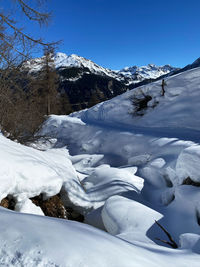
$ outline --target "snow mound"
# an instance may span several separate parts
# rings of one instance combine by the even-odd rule
[[[103,222],[107,231],[113,235],[117,235],[128,241],[136,241],[151,242],[146,236],[146,232],[150,229],[153,224],[155,224],[155,220],[162,218],[162,214],[159,213],[146,206],[141,204],[138,202],[125,198],[121,196],[113,196],[107,200],[103,208],[102,213]],[[145,221],[144,218],[144,213],[145,215]]]
[[[195,253],[195,250],[198,254],[200,251],[200,235],[189,233],[185,233],[187,234],[182,234],[180,237],[180,245],[182,249],[192,249]]]
[[[161,266],[165,267],[172,266],[183,267],[192,266],[196,267],[200,264],[198,263],[199,255],[195,254],[190,254],[186,251],[174,250],[156,247],[149,244],[145,245],[131,244],[121,239],[87,225],[70,221],[39,216],[16,213],[0,208],[1,221],[0,234],[1,235],[0,254],[0,262],[1,266],[32,267],[38,266],[43,267],[72,267],[76,266],[91,267],[130,267],[134,262],[134,266],[153,267]]]
[[[23,199],[22,201],[18,201],[16,205],[15,206],[15,211],[21,212],[23,213],[27,213],[39,215],[43,215],[44,217],[44,214],[40,207],[36,206],[30,199]]]
[[[37,213],[36,209],[37,208],[26,199],[42,194],[47,198],[55,195],[59,193],[64,182],[73,179],[77,180],[77,174],[69,158],[68,152],[65,148],[61,149],[53,149],[45,151],[41,151],[28,147],[19,144],[9,140],[0,135],[0,161],[1,165],[0,172],[0,183],[1,181],[0,197],[1,201],[5,197],[9,195],[15,198],[18,203],[17,209],[23,211]]]
[[[137,168],[134,167],[130,168],[124,168],[120,169],[116,168],[112,168],[108,165],[101,165],[93,170],[90,175],[89,175],[81,181],[81,184],[76,181],[71,180],[64,183],[62,190],[63,200],[66,205],[73,204],[74,207],[80,211],[78,212],[84,213],[98,208],[104,205],[105,201],[110,197],[114,195],[118,195],[130,191],[139,194],[143,187],[143,179],[135,175]]]
[[[192,181],[199,182],[200,184],[200,146],[199,146],[195,145],[197,146],[192,146],[183,150],[179,156],[177,160],[176,167],[176,172],[179,178],[179,183],[182,184],[182,183],[186,178],[190,177]]]

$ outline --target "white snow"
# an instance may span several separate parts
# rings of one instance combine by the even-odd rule
[[[92,108],[74,113],[69,116],[50,116],[39,134],[46,134],[54,139],[52,146],[46,145],[46,152],[23,146],[0,136],[0,197],[13,196],[17,202],[15,210],[22,213],[13,212],[0,208],[1,223],[0,228],[1,241],[0,248],[0,266],[47,266],[72,267],[77,266],[94,267],[128,267],[132,266],[147,267],[173,266],[180,267],[199,266],[200,255],[200,194],[199,187],[192,185],[183,185],[183,180],[189,177],[195,182],[200,182],[200,120],[199,116],[200,78],[200,68],[197,68],[166,79],[165,95],[161,96],[161,82],[159,81],[126,93],[111,100],[99,104]],[[41,193],[47,198],[60,192],[64,205],[70,206],[85,215],[85,223],[81,223],[42,216],[41,210],[32,203],[30,198]],[[136,116],[129,97],[142,95],[141,91],[152,97],[152,102],[143,112],[143,116]],[[159,240],[168,240],[164,232],[155,221],[164,227],[179,247],[175,249]],[[156,106],[152,107],[153,102],[158,102]],[[36,148],[38,144],[31,144]]]
[[[53,149],[46,151],[41,151],[28,147],[23,146],[17,143],[11,141],[0,135],[0,159],[1,163],[0,174],[1,185],[0,194],[0,200],[9,195],[10,195],[20,202],[32,197],[42,194],[46,197],[54,196],[59,193],[64,182],[71,179],[77,179],[77,174],[71,162],[68,158],[69,156],[68,151],[64,148],[59,150]],[[32,210],[29,203],[25,201],[25,202],[18,205],[18,209]],[[35,207],[32,206],[35,214]]]
[[[89,109],[74,113],[60,120],[60,116],[51,116],[43,127],[42,134],[50,134],[60,144],[68,144],[70,154],[75,158],[81,155],[82,159],[74,162],[77,170],[81,175],[81,182],[84,188],[76,196],[77,188],[71,195],[71,200],[78,209],[85,213],[87,223],[106,230],[111,234],[125,240],[131,244],[153,251],[155,258],[160,259],[158,248],[166,249],[167,253],[173,250],[156,238],[167,240],[166,236],[155,222],[156,220],[167,229],[179,247],[178,251],[182,253],[185,260],[185,254],[199,257],[194,253],[200,253],[199,244],[200,227],[199,188],[191,185],[182,185],[184,179],[190,177],[194,182],[199,182],[200,143],[200,126],[199,109],[200,85],[199,81],[200,73],[200,67],[166,79],[165,96],[161,94],[161,81],[144,86],[97,105]],[[143,111],[143,116],[137,116],[134,112],[134,107],[130,100],[134,95],[142,97],[143,93],[152,96],[151,104]],[[184,260],[171,266],[190,266],[198,263],[195,259],[186,264]],[[116,180],[120,181],[120,187],[116,183],[109,187],[109,183]],[[150,259],[149,265],[161,266],[156,262]],[[80,120],[79,124],[72,122],[75,118]],[[161,265],[165,266],[164,260]],[[156,101],[157,105],[152,107]],[[93,159],[95,163],[91,165]],[[147,266],[145,262],[142,266]]]
[[[23,213],[27,213],[39,215],[44,215],[44,214],[40,207],[36,206],[30,199],[24,199],[22,200],[17,202],[17,204],[15,206],[15,211],[21,212]]]
[[[194,136],[198,134],[194,130],[200,130],[200,119],[199,115],[200,103],[198,98],[200,89],[199,76],[200,70],[197,68],[165,79],[166,84],[165,88],[166,92],[164,97],[161,96],[161,80],[127,92],[106,102],[103,102],[87,110],[74,115],[80,117],[82,121],[87,122],[108,124],[110,126],[123,127],[131,128],[136,131],[145,130],[146,132],[151,134],[151,130],[153,127],[153,134],[157,131],[161,134],[169,135],[172,131],[171,137],[184,137],[189,133]],[[149,95],[153,98],[151,99],[159,102],[155,109],[150,107],[144,116],[136,117],[130,116],[134,109],[130,103],[132,97],[141,95],[141,90],[145,95]],[[176,92],[178,88],[179,93]]]
[[[121,196],[113,196],[107,200],[103,208],[102,212],[102,216],[105,227],[107,231],[113,235],[117,235],[130,242],[140,241],[153,243],[146,235],[147,231],[155,224],[155,220],[158,220],[162,218],[162,214],[161,214],[142,204],[136,201],[131,200]],[[145,219],[143,218],[145,213]]]
[[[198,182],[200,182],[200,146],[198,145],[197,145],[185,149],[181,152],[177,160],[176,167],[176,172],[178,173],[179,181],[180,179],[179,183],[182,183],[185,178],[190,177],[193,181]]]
[[[92,266],[103,267],[121,267],[140,266],[181,266],[189,267],[192,261],[194,267],[198,266],[199,255],[193,254],[187,250],[176,250],[168,249],[154,245],[143,246],[142,243],[131,244],[109,234],[84,224],[59,219],[16,213],[0,208],[1,220],[0,232],[1,236],[0,253],[0,266],[31,267],[39,266],[42,267],[49,267],[64,266],[69,267],[80,266],[87,267]]]

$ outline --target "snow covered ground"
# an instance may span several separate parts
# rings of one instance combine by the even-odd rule
[[[0,136],[0,176],[1,186],[0,197],[13,196],[16,200],[15,210],[23,213],[14,212],[1,208],[0,213],[1,218],[0,231],[1,238],[0,251],[0,266],[41,266],[92,267],[97,266],[101,267],[162,266],[199,267],[200,251],[200,120],[198,115],[200,108],[200,67],[165,79],[165,96],[161,92],[161,81],[156,82],[128,92],[111,100],[99,104],[89,109],[74,113],[69,116],[49,116],[40,133],[51,137],[55,141],[43,151],[29,147],[25,147]],[[85,223],[44,217],[41,210],[30,201],[30,197],[42,194],[47,198],[60,192],[64,205],[71,206],[85,216]],[[143,99],[145,95],[152,96],[146,107],[138,116],[132,104],[131,98]],[[158,239],[170,241],[156,221],[168,231],[179,248],[175,249]],[[45,145],[38,142],[32,146],[44,149]]]

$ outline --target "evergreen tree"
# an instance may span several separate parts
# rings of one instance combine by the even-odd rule
[[[34,83],[34,89],[33,90],[34,94],[35,102],[39,102],[38,103],[39,108],[44,115],[57,114],[58,114],[59,108],[59,96],[57,91],[58,87],[58,76],[56,72],[54,61],[54,49],[51,47],[49,47],[44,49],[44,55],[41,60],[40,65],[40,72],[38,76],[34,78],[33,85]]]

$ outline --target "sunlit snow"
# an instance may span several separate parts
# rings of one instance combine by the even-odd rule
[[[42,146],[45,151],[23,146],[0,136],[0,179],[1,183],[0,194],[1,199],[9,195],[16,198],[15,212],[0,208],[1,219],[0,230],[1,239],[0,250],[0,266],[30,266],[107,267],[155,266],[198,267],[200,258],[200,192],[198,186],[200,182],[200,119],[199,115],[200,105],[200,67],[166,79],[165,96],[161,95],[161,80],[128,92],[113,99],[99,104],[89,109],[74,113],[69,116],[50,116],[39,133],[53,138],[52,146]],[[39,209],[29,199],[42,193],[47,198],[61,192],[64,204],[72,207],[84,215],[85,219],[84,223],[45,217]],[[136,116],[131,98],[142,93],[152,96],[152,101],[156,101],[156,105],[149,103],[142,116]],[[164,227],[179,247],[175,249],[160,240],[168,240],[164,232],[155,221]],[[189,184],[184,181],[190,178],[194,184]],[[40,149],[39,142],[31,145]]]

